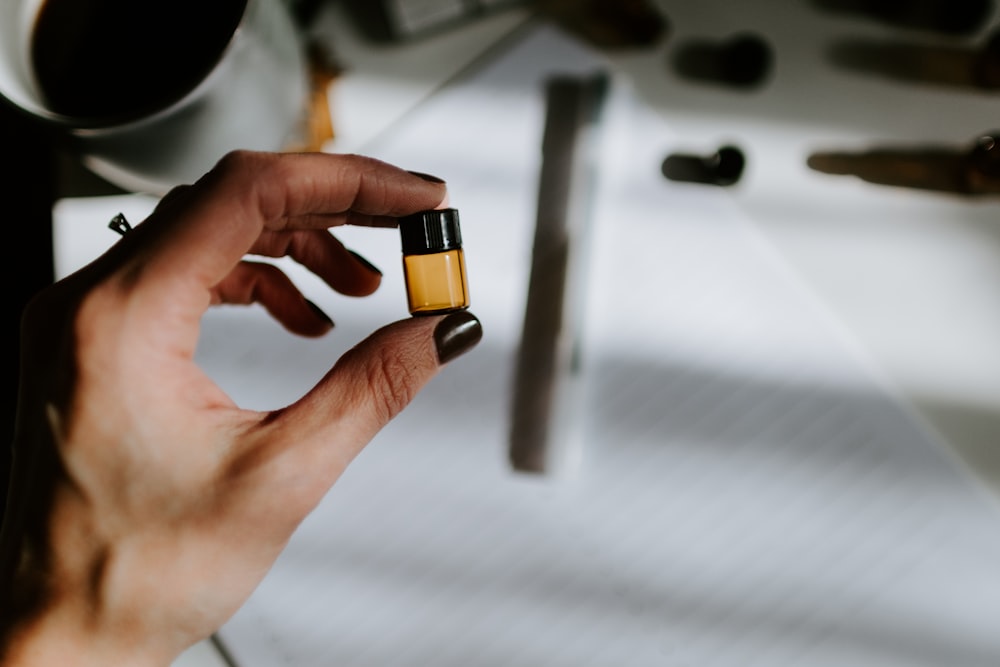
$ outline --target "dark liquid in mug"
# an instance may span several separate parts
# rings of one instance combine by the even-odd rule
[[[242,18],[248,0],[45,0],[37,18],[31,48],[32,63],[38,85],[49,108],[58,113],[90,121],[104,121],[133,119],[166,107],[183,97],[202,81],[220,59]]]

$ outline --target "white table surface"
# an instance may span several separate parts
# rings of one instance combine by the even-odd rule
[[[899,31],[864,19],[824,14],[810,4],[760,0],[750,3],[660,1],[673,27],[669,39],[655,49],[611,55],[612,61],[648,103],[660,109],[688,142],[677,150],[708,153],[727,141],[743,147],[749,160],[743,179],[728,191],[827,309],[833,322],[884,374],[885,384],[902,395],[991,489],[1000,494],[1000,222],[996,200],[977,200],[873,185],[809,171],[804,162],[811,150],[864,149],[876,144],[965,144],[977,133],[1000,127],[1000,101],[991,94],[899,83],[837,70],[826,61],[827,49],[838,39],[860,36],[942,41],[933,35]],[[322,16],[319,25],[348,71],[330,90],[337,138],[328,146],[331,151],[362,151],[373,138],[526,18],[522,10],[507,11],[428,39],[395,46],[366,44],[333,4]],[[761,91],[740,92],[682,81],[668,67],[672,50],[688,38],[723,38],[740,29],[751,29],[771,39],[776,55],[774,77]],[[208,642],[195,647],[176,663],[185,667],[206,667],[224,664]]]

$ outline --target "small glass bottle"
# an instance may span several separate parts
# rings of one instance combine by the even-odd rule
[[[458,210],[451,208],[424,211],[399,219],[399,227],[402,241],[403,263],[409,310],[412,315],[426,315],[466,309],[470,304],[465,262],[460,229]]]

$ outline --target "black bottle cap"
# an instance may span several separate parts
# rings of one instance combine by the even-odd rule
[[[429,254],[462,248],[462,243],[458,210],[453,208],[422,211],[399,219],[399,226],[402,243],[403,254]]]

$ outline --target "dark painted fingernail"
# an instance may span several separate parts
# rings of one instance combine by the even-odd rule
[[[313,302],[309,299],[305,299],[306,303],[315,314],[320,318],[328,323],[331,327],[334,326],[333,320],[320,308]]]
[[[383,275],[382,271],[375,266],[365,258],[353,250],[349,250],[350,254],[360,263],[368,270],[379,275]]]
[[[426,181],[434,183],[443,184],[446,182],[444,180],[432,175],[420,172],[414,171],[410,171],[408,172]]]
[[[437,324],[434,331],[434,337],[439,363],[443,365],[473,348],[482,339],[482,327],[480,321],[471,313],[467,311],[459,311],[448,315]]]

